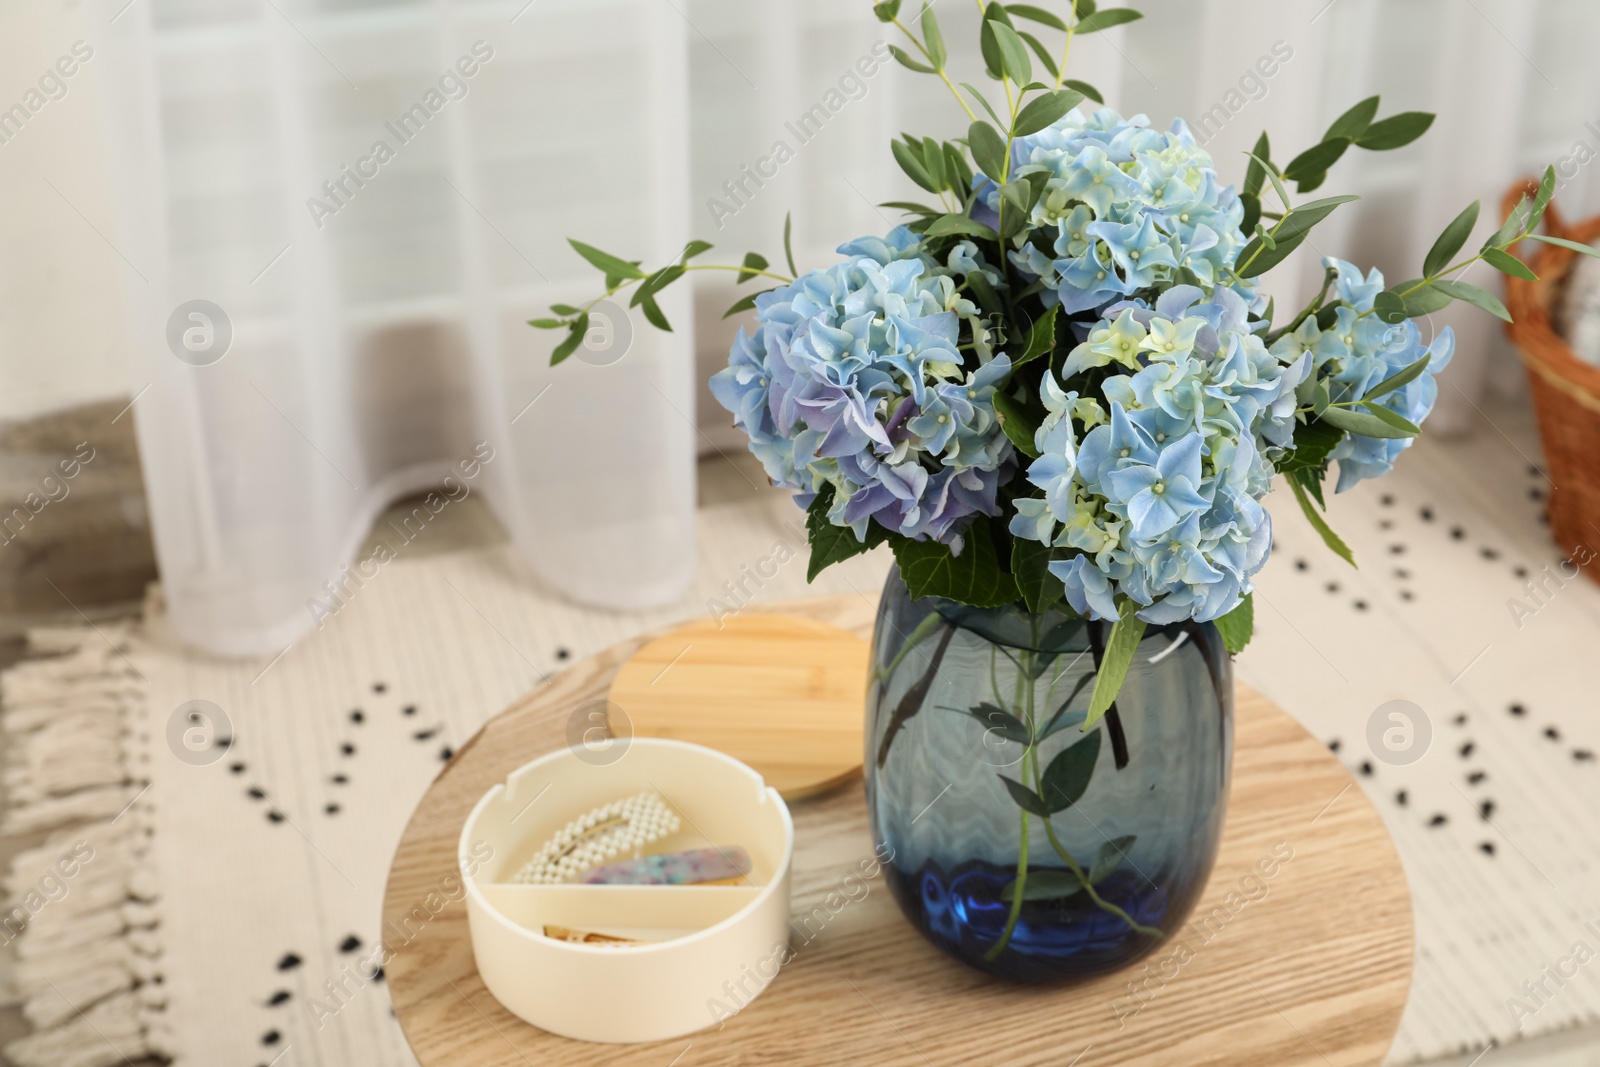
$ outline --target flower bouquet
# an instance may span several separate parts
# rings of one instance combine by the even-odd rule
[[[1349,150],[1394,151],[1422,136],[1434,117],[1413,111],[1380,117],[1377,96],[1352,106],[1313,144],[1280,165],[1264,133],[1231,186],[1180,119],[1163,131],[1103,107],[1095,87],[1065,76],[1074,38],[1139,18],[1135,11],[1069,0],[1056,12],[1025,4],[982,3],[981,49],[989,90],[952,80],[938,17],[924,4],[914,27],[901,18],[901,0],[884,0],[873,11],[905,38],[890,50],[902,66],[942,81],[970,123],[964,140],[906,136],[890,145],[897,163],[930,200],[885,204],[907,214],[905,225],[839,246],[840,261],[800,274],[785,231],[786,275],[753,252],[735,266],[695,263],[711,246],[692,241],[678,261],[655,269],[572,242],[657,327],[669,329],[654,296],[689,271],[715,269],[778,282],[729,310],[756,314],[710,384],[774,484],[791,488],[808,515],[811,573],[884,543],[892,548],[909,601],[945,605],[881,648],[875,682],[879,707],[911,648],[920,656],[896,707],[918,712],[947,652],[928,637],[963,611],[1020,611],[1032,632],[1001,649],[1016,679],[964,711],[1023,752],[1004,788],[1023,813],[1016,871],[966,902],[994,908],[996,925],[972,959],[992,962],[1015,933],[1025,901],[1076,898],[1132,933],[1160,933],[1137,916],[1181,913],[1173,899],[1113,904],[1101,863],[1075,859],[1057,839],[1049,819],[1082,796],[1101,750],[1096,724],[1114,708],[1146,629],[1214,626],[1228,652],[1240,651],[1252,634],[1252,580],[1272,551],[1271,519],[1263,503],[1279,477],[1331,550],[1354,561],[1323,515],[1329,475],[1337,492],[1388,472],[1431,410],[1454,343],[1449,329],[1426,331],[1417,321],[1459,299],[1508,320],[1500,300],[1459,277],[1473,263],[1527,277],[1511,247],[1534,234],[1555,189],[1554,171],[1476,251],[1462,254],[1480,213],[1473,203],[1437,237],[1417,278],[1390,286],[1378,272],[1326,257],[1321,288],[1306,306],[1284,313],[1258,291],[1262,276],[1285,261],[1349,195],[1306,199]],[[1045,764],[1041,749],[1071,705],[1036,683],[1059,656],[1043,620],[1093,621],[1094,671],[1086,705],[1066,717],[1086,737]],[[1029,816],[1041,819],[1065,865],[1055,890],[1027,886]],[[561,362],[584,338],[588,308],[561,306],[532,325],[569,331],[552,356]],[[1108,723],[1118,770],[1128,762],[1122,722]],[[904,719],[880,730],[879,766]]]

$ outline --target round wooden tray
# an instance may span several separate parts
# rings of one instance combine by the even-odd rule
[[[1409,991],[1413,954],[1412,903],[1399,860],[1378,814],[1343,768],[1305,730],[1260,695],[1239,687],[1232,794],[1219,859],[1201,903],[1185,930],[1141,964],[1096,982],[1064,989],[1025,987],[992,980],[942,955],[909,927],[881,882],[842,881],[873,855],[862,792],[853,784],[792,806],[797,838],[793,876],[794,958],[756,1001],[721,1027],[651,1046],[592,1045],[559,1038],[523,1023],[496,1003],[476,974],[462,903],[438,907],[457,876],[456,845],[465,816],[484,792],[528,760],[565,743],[566,720],[575,707],[604,696],[617,671],[651,634],[579,663],[491,720],[445,767],[411,817],[391,867],[383,908],[388,978],[396,1016],[423,1067],[636,1064],[646,1067],[871,1062],[881,1065],[1007,1064],[1271,1067],[1376,1067],[1388,1051]],[[874,605],[854,595],[769,606],[866,634]]]

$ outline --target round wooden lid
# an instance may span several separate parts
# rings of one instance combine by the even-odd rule
[[[754,768],[788,801],[822,792],[856,774],[863,762],[864,704],[870,647],[867,641],[845,630],[800,617],[753,613],[717,620],[704,619],[681,627],[647,643],[620,669],[609,692],[613,733],[670,739],[696,743],[726,753]],[[629,725],[618,721],[619,709]]]

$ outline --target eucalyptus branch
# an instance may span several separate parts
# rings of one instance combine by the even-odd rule
[[[892,22],[921,53],[935,73],[945,85],[971,121],[977,121],[977,116],[968,105],[943,69],[943,64],[937,63],[922,41],[915,36],[896,15]],[[983,3],[979,0],[980,12]]]
[[[1055,88],[1059,90],[1063,84],[1078,21],[1078,0],[1072,0],[1062,59],[1057,74]]]

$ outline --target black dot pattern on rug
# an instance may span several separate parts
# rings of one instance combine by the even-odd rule
[[[1439,827],[1445,825],[1448,821],[1447,816],[1439,812],[1431,817],[1428,824],[1431,827]]]
[[[341,753],[345,756],[354,756],[356,749],[352,743],[346,742],[341,744],[340,749]]]
[[[286,990],[278,990],[268,1000],[268,1006],[275,1007],[287,1002],[291,997],[291,993]]]
[[[1514,573],[1516,577],[1526,579],[1530,573],[1526,567],[1520,565],[1514,568]]]
[[[1419,511],[1420,518],[1425,522],[1431,522],[1434,518],[1434,512],[1430,507],[1424,506]]]
[[[1496,809],[1496,803],[1491,799],[1486,799],[1480,803],[1479,808],[1480,817],[1486,822],[1491,819]]]
[[[1496,855],[1496,849],[1494,843],[1490,841],[1484,841],[1479,844],[1479,849],[1491,857]]]
[[[1395,801],[1399,806],[1404,807],[1408,805],[1409,798],[1407,790],[1401,789],[1395,795]]]
[[[1452,720],[1455,725],[1462,726],[1466,724],[1468,720],[1468,717],[1466,713],[1462,712],[1457,714]]]
[[[1481,784],[1487,777],[1487,773],[1481,770],[1476,770],[1469,773],[1466,780],[1471,785],[1475,786]]]
[[[1380,498],[1380,504],[1384,506],[1392,506],[1395,502],[1395,497],[1391,494],[1385,493]]]
[[[1469,741],[1462,745],[1458,751],[1461,758],[1465,759],[1470,758],[1475,750],[1475,742]]]
[[[1411,602],[1414,598],[1414,594],[1409,590],[1401,589],[1398,594],[1403,601]]]
[[[442,762],[446,762],[450,760],[454,754],[454,750],[448,745],[440,749],[439,758]]]
[[[1393,520],[1387,519],[1383,519],[1378,523],[1379,529],[1387,531],[1393,528],[1394,524]]]
[[[1300,571],[1305,571],[1309,569],[1309,563],[1304,559],[1297,559],[1293,562],[1296,569]]]
[[[1402,543],[1394,543],[1389,546],[1389,550],[1391,554],[1396,555],[1404,554],[1407,550],[1406,545]]]
[[[1485,546],[1479,551],[1483,558],[1487,560],[1497,560],[1501,554],[1497,550],[1491,547]]]
[[[1364,600],[1359,599],[1353,602],[1353,607],[1358,611],[1364,611],[1368,610],[1368,603]]]
[[[285,817],[281,812],[274,809],[267,812],[267,819],[271,822],[276,823],[280,823],[284,821]]]
[[[1370,777],[1374,774],[1374,765],[1369,761],[1364,761],[1359,765],[1359,770],[1362,775]]]
[[[1595,753],[1587,749],[1575,749],[1572,754],[1574,760],[1578,762],[1591,762],[1595,760]]]
[[[1455,540],[1464,540],[1466,536],[1466,531],[1461,526],[1453,526],[1450,531],[1450,537]]]
[[[1510,714],[1517,717],[1521,717],[1526,714],[1526,710],[1525,706],[1519,703],[1512,703],[1508,709]]]
[[[276,1030],[271,1030],[262,1035],[261,1042],[263,1045],[270,1046],[277,1044],[281,1039],[280,1033]]]
[[[379,681],[372,684],[372,691],[377,694],[382,694],[386,692],[387,688],[386,683]]]
[[[415,716],[417,709],[415,704],[408,704],[402,708],[402,713],[406,716]]]
[[[557,659],[563,661],[569,658],[571,654],[569,650],[563,647],[555,649],[555,655]]]
[[[385,974],[383,968],[379,967],[372,976],[372,980],[380,982],[384,980]]]
[[[441,727],[436,726],[428,729],[415,732],[413,735],[414,740],[418,742],[425,742],[430,740],[439,734]]]
[[[352,710],[349,714],[349,718],[352,723],[359,725],[364,722],[364,713],[360,708]]]
[[[1559,741],[1561,737],[1559,730],[1555,726],[1545,727],[1543,733],[1546,738],[1552,741]]]
[[[347,953],[354,952],[362,946],[362,942],[358,936],[352,934],[343,939],[338,946],[338,950],[342,953]]]
[[[236,774],[242,774],[246,769],[246,765],[241,762],[236,762],[231,764],[229,768],[231,773]]]
[[[252,786],[247,789],[247,795],[251,798],[257,800],[265,799],[266,795],[263,790],[256,786]]]
[[[329,816],[337,815],[342,810],[339,804],[335,802],[331,802],[325,805],[324,811]]]
[[[1331,739],[1326,744],[1327,748],[1332,752],[1337,753],[1341,747],[1341,741],[1338,739]]]
[[[1406,580],[1411,577],[1411,573],[1405,568],[1400,568],[1396,567],[1393,572],[1396,578],[1402,580]]]
[[[332,775],[331,780],[333,784],[342,785],[348,784],[349,780],[348,776],[342,773]]]
[[[1339,592],[1341,587],[1339,583],[1335,581],[1329,581],[1325,587],[1326,591],[1331,594],[1335,594]]]
[[[303,961],[297,954],[291,952],[285,954],[277,963],[277,969],[281,971],[288,971],[300,966]]]

